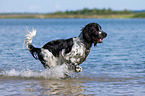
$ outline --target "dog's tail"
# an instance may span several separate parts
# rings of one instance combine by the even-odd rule
[[[26,37],[24,41],[24,44],[26,44],[26,46],[29,51],[33,50],[34,46],[32,44],[32,40],[34,36],[35,38],[36,32],[35,28],[34,30],[33,28],[31,33],[27,28],[27,32]]]
[[[32,44],[32,40],[35,36],[36,34],[36,30],[34,29],[33,28],[31,33],[27,28],[27,32],[26,37],[24,41],[24,44],[26,44],[27,49],[30,51],[32,55],[35,59],[39,59],[39,56],[38,56],[41,50],[40,48],[35,48]]]

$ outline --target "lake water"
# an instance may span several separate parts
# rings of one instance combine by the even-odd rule
[[[145,96],[145,19],[0,19],[0,96],[6,96],[10,95],[17,96],[34,96],[61,95],[61,96],[65,95],[82,96],[86,95],[93,96]],[[27,27],[30,31],[34,27],[37,31],[36,37],[33,40],[33,45],[37,47],[42,47],[46,43],[51,40],[67,38],[74,37],[79,35],[81,31],[80,31],[87,23],[95,22],[100,24],[105,32],[108,33],[108,37],[104,39],[103,43],[97,45],[97,47],[92,47],[91,53],[89,54],[88,59],[80,66],[83,68],[83,72],[70,74],[72,77],[65,80],[59,78],[61,74],[62,68],[57,68],[53,70],[45,70],[40,62],[34,59],[29,52],[23,45]]]

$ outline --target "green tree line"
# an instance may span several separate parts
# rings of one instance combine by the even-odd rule
[[[59,11],[51,14],[62,15],[97,15],[95,14],[102,15],[115,14],[130,14],[134,12],[124,9],[126,10],[120,11],[113,11],[111,8],[105,9],[106,8],[102,9],[95,9],[97,8],[91,9],[85,8],[81,10],[71,11],[67,11],[63,12]]]

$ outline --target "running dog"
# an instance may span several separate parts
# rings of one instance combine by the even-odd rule
[[[67,39],[62,39],[51,41],[47,43],[41,48],[37,48],[32,45],[32,40],[35,35],[36,35],[36,31],[34,28],[30,33],[29,30],[27,36],[25,39],[25,43],[27,48],[35,59],[40,60],[41,63],[43,64],[44,68],[53,68],[59,65],[61,65],[65,64],[68,71],[69,70],[75,72],[81,72],[82,70],[82,69],[79,65],[84,62],[87,58],[87,57],[90,52],[92,45],[96,46],[98,42],[99,43],[102,43],[104,38],[108,35],[104,31],[103,32],[100,25],[96,23],[89,23],[80,31],[82,31],[78,37],[71,38]]]

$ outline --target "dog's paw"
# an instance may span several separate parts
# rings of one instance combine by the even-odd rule
[[[75,68],[75,72],[81,72],[82,70],[82,68],[81,67],[77,65]]]
[[[69,76],[66,72],[63,77],[60,78],[63,79],[67,79],[72,77],[70,76]]]

